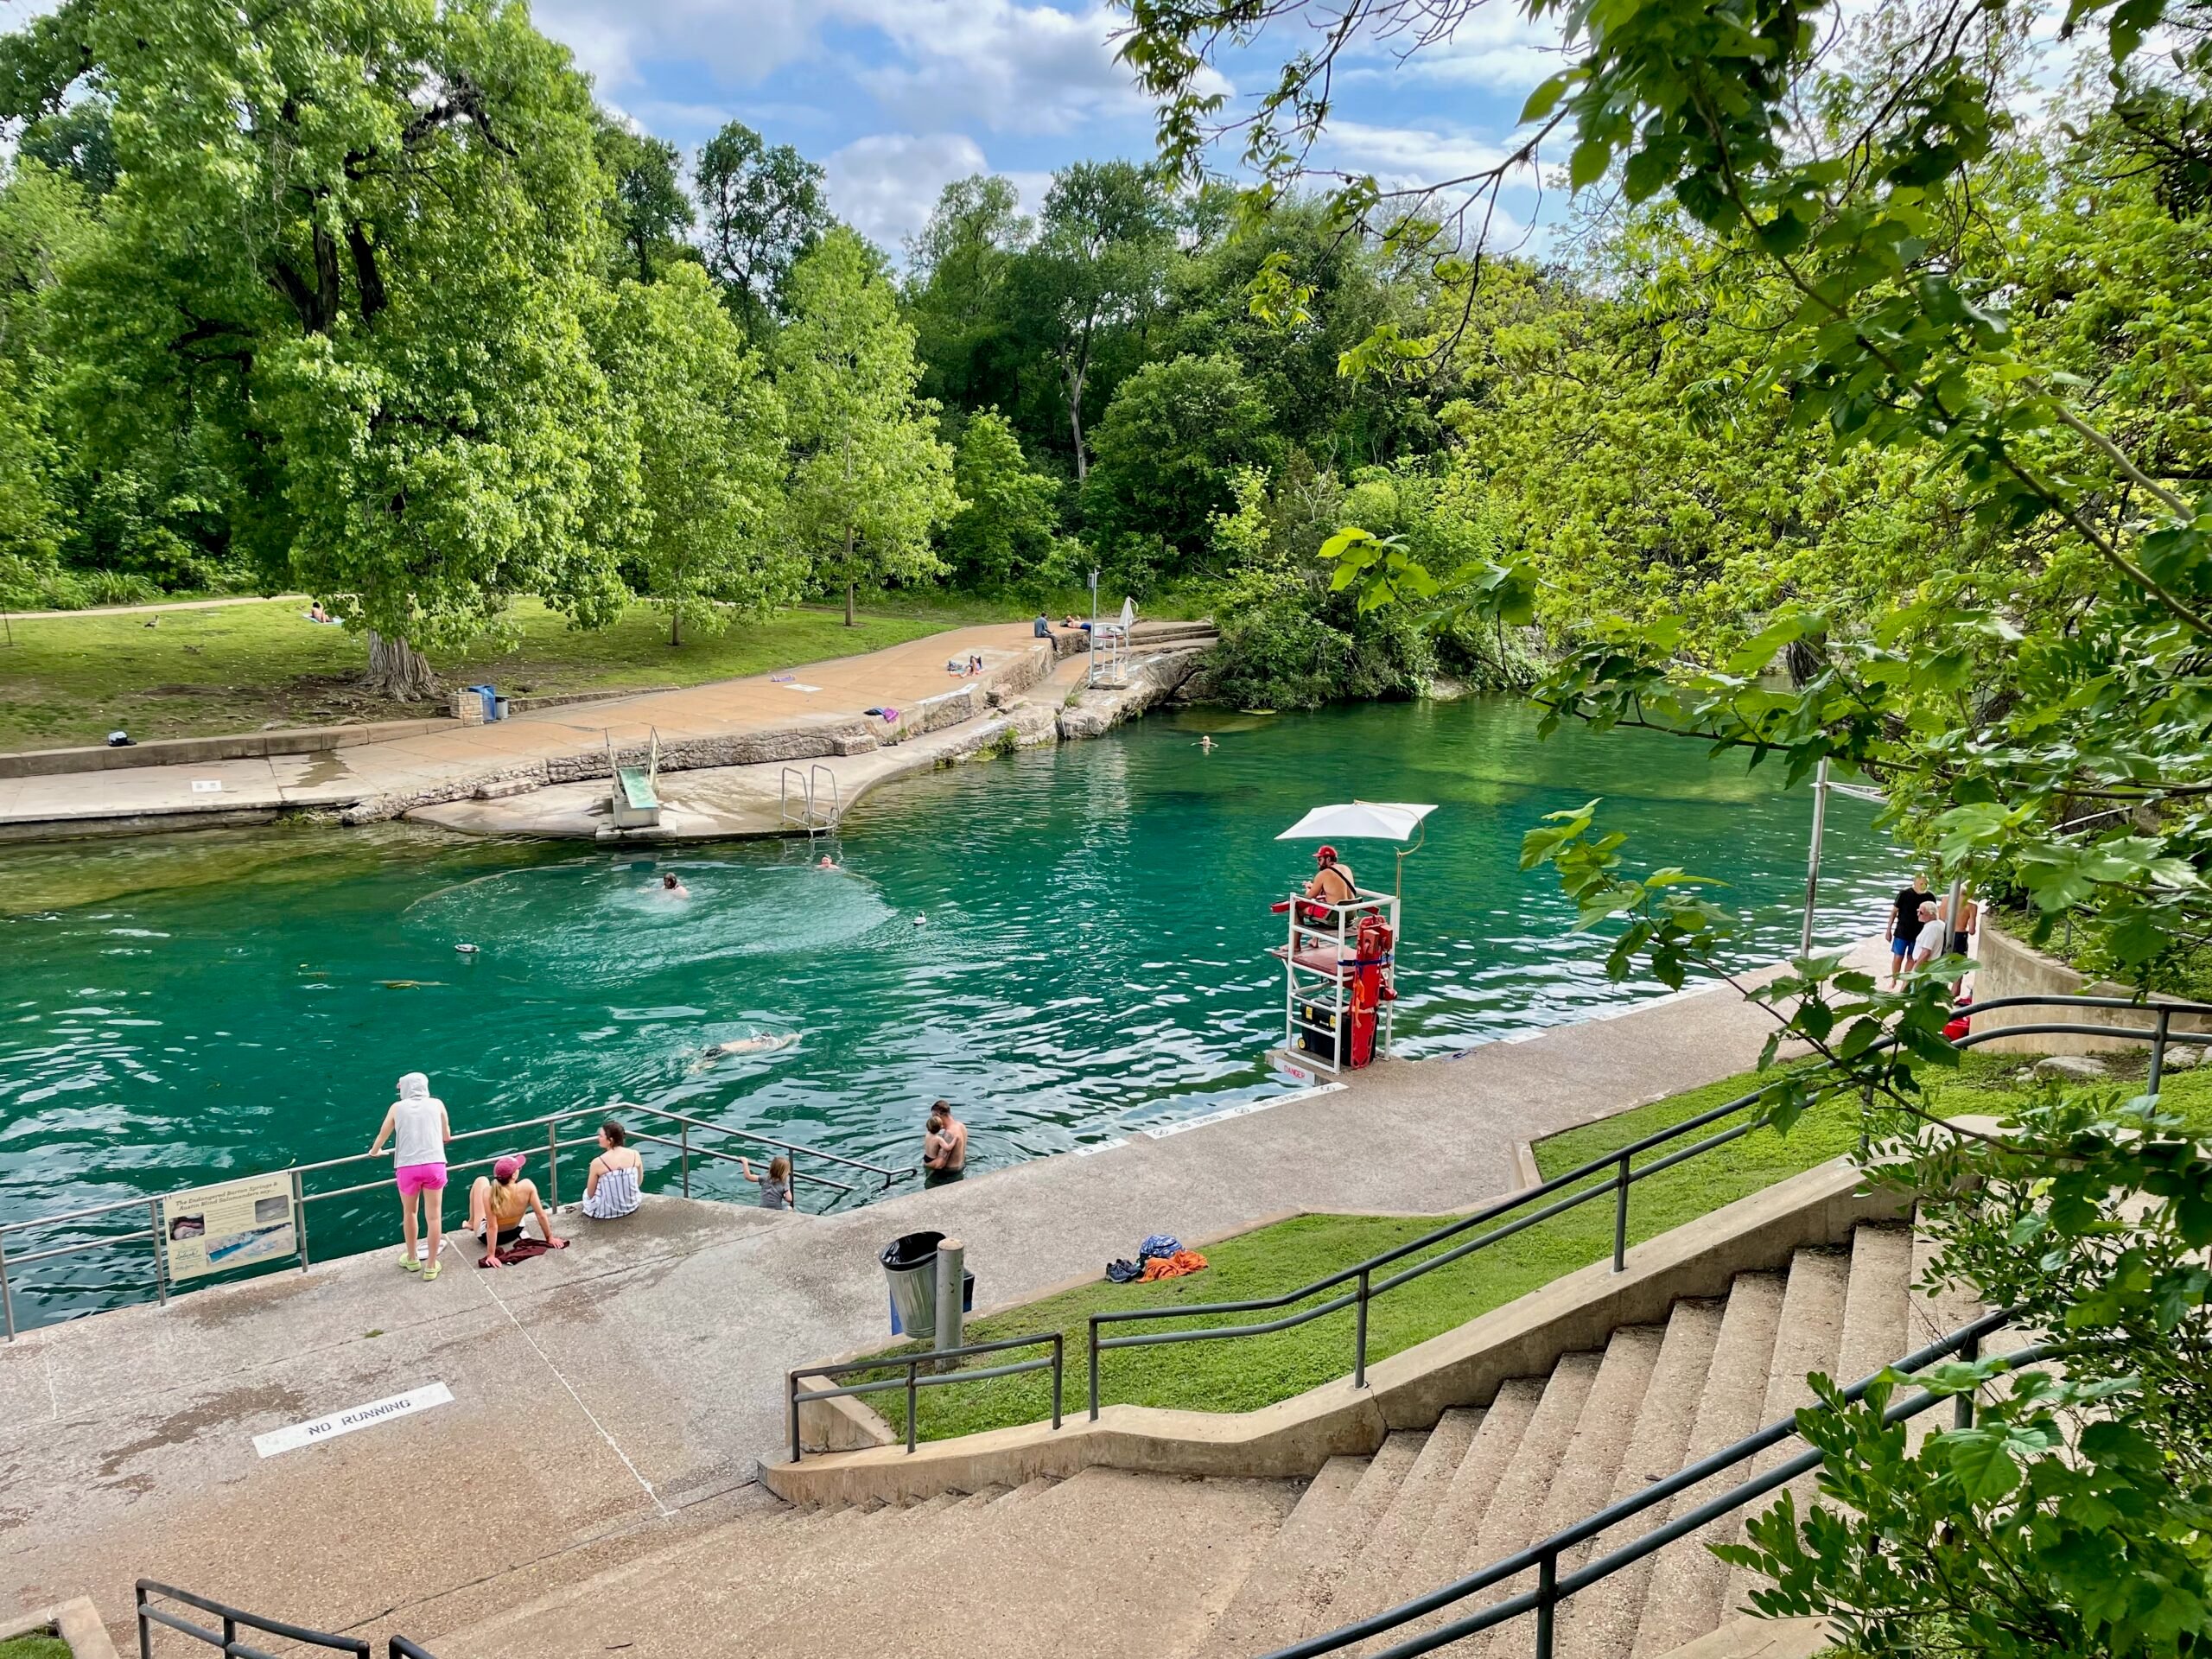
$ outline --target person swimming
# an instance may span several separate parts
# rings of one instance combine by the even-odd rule
[[[753,1035],[709,1045],[701,1052],[692,1068],[694,1073],[709,1069],[726,1057],[778,1052],[793,1046],[798,1039],[796,1033],[785,1033]]]
[[[1199,744],[1202,752],[1210,753],[1215,747],[1215,741],[1210,734],[1202,735]]]
[[[659,892],[662,896],[675,899],[689,899],[691,895],[676,874],[669,873],[662,875]]]

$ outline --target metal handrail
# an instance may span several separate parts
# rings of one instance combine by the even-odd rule
[[[1561,1579],[1556,1567],[1565,1552],[1801,1433],[1794,1413],[1495,1563],[1361,1620],[1270,1652],[1264,1659],[1315,1659],[1389,1631],[1534,1568],[1540,1575],[1537,1587],[1382,1650],[1376,1659],[1409,1659],[1534,1611],[1537,1614],[1536,1659],[1551,1659],[1554,1616],[1559,1602],[1821,1465],[1824,1454],[1811,1448],[1730,1489]],[[1955,1353],[1975,1360],[1983,1338],[2012,1322],[2013,1311],[1993,1312],[1856,1382],[1842,1392],[1847,1402],[1858,1402],[1885,1374],[1912,1375]],[[1885,1425],[1904,1421],[1936,1405],[1940,1397],[1924,1390],[1885,1408]],[[2001,1357],[2012,1369],[2048,1357],[2051,1346],[2039,1343]],[[1971,1425],[1973,1395],[1954,1396],[1956,1425]],[[1804,1410],[1831,1410],[1823,1402]]]
[[[791,1461],[796,1465],[802,1458],[798,1408],[803,1403],[828,1399],[853,1397],[903,1388],[906,1400],[906,1452],[916,1451],[917,1394],[919,1388],[1020,1375],[1049,1367],[1052,1374],[1052,1429],[1061,1428],[1064,1381],[1064,1333],[1053,1332],[881,1357],[804,1367],[787,1372],[786,1387]],[[918,1374],[921,1366],[1041,1344],[1050,1344],[1051,1356],[1010,1364],[922,1377]],[[823,1389],[801,1390],[801,1377],[834,1377],[903,1367],[904,1377]]]
[[[800,1155],[877,1176],[879,1192],[918,1173],[918,1166],[891,1167],[793,1143],[670,1109],[618,1100],[604,1107],[578,1107],[454,1135],[448,1145],[497,1137],[512,1146],[521,1131],[545,1130],[543,1148],[549,1157],[548,1208],[559,1208],[559,1154],[595,1144],[595,1135],[562,1138],[559,1127],[579,1120],[602,1118],[611,1112],[637,1113],[667,1121],[681,1128],[677,1139],[637,1130],[632,1138],[678,1150],[682,1194],[690,1195],[690,1165],[694,1157],[738,1162],[736,1155],[692,1142],[693,1129],[774,1148],[792,1157],[791,1180],[849,1195],[860,1188],[798,1167]],[[168,1295],[161,1260],[160,1206],[176,1193],[173,1192],[122,1199],[54,1215],[0,1222],[0,1334],[11,1342],[16,1334],[10,1270],[43,1261],[151,1241],[154,1249],[155,1289],[164,1302]],[[387,1164],[391,1154],[362,1152],[287,1167],[295,1196],[300,1269],[308,1267],[308,1209],[314,1203],[356,1196],[388,1186],[385,1178],[308,1192],[303,1185],[307,1176],[365,1163]],[[106,1233],[27,1254],[9,1255],[6,1247],[9,1234],[72,1225],[126,1211],[144,1211],[153,1224],[119,1233]],[[448,1161],[452,1173],[486,1168],[498,1162],[498,1155]]]
[[[218,1649],[232,1659],[274,1659],[264,1650],[238,1639],[238,1626],[298,1643],[370,1659],[373,1648],[366,1639],[315,1630],[240,1609],[143,1577],[134,1586],[141,1659],[152,1659],[151,1630],[156,1624]],[[220,1619],[223,1629],[219,1632],[151,1603],[155,1597],[179,1603]],[[435,1656],[406,1638],[394,1636],[388,1645],[391,1659],[436,1659]]]
[[[1095,1421],[1100,1412],[1100,1355],[1108,1350],[1249,1337],[1287,1330],[1352,1306],[1356,1311],[1351,1376],[1355,1389],[1367,1387],[1369,1304],[1376,1296],[1609,1192],[1615,1198],[1612,1271],[1624,1271],[1630,1186],[1740,1138],[1761,1125],[1756,1116],[1636,1168],[1635,1156],[1680,1140],[1720,1119],[1759,1105],[1768,1092],[1765,1085],[1435,1229],[1425,1235],[1295,1288],[1268,1297],[1211,1304],[1118,1309],[1088,1315],[1088,1415]],[[1962,1051],[2002,1037],[2064,1034],[2147,1040],[2152,1046],[2146,1089],[2157,1092],[2170,1044],[2212,1046],[2212,1034],[2172,1031],[2176,1015],[2212,1017],[2212,1004],[2181,1001],[2151,1002],[2114,997],[2023,995],[1972,1004],[1962,1011],[1970,1018],[2016,1007],[2095,1007],[2139,1011],[2156,1016],[2152,1027],[2060,1023],[2010,1025],[1961,1037],[1952,1046]],[[1353,1290],[1268,1322],[1102,1337],[1101,1326],[1134,1322],[1231,1315],[1292,1306],[1349,1282]],[[1548,1198],[1554,1201],[1376,1281],[1377,1270]],[[1606,1178],[1560,1197],[1553,1196],[1601,1173]],[[1900,1040],[1892,1033],[1869,1052],[1885,1052]]]

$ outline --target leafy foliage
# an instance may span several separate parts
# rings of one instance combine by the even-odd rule
[[[945,528],[944,545],[957,575],[972,584],[994,588],[1041,572],[1052,556],[1057,491],[1053,480],[1028,468],[1013,425],[993,409],[972,416],[963,431],[954,462],[954,482],[963,505]]]
[[[750,126],[731,121],[702,148],[696,168],[707,264],[750,330],[758,334],[782,308],[794,263],[814,247],[832,222],[823,193],[823,170],[788,145],[769,145]]]

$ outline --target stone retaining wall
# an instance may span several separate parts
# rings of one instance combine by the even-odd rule
[[[1974,994],[1978,1004],[2019,995],[2094,995],[2142,1000],[2150,1003],[2183,1000],[2154,995],[2145,997],[2133,988],[2109,982],[2089,982],[2083,974],[1996,927],[1985,912],[1976,942]],[[1976,1033],[2040,1023],[2061,1023],[2147,1029],[2152,1022],[2148,1014],[2130,1009],[2023,1007],[1975,1016],[1971,1028]],[[2140,1040],[2061,1034],[1999,1038],[1976,1046],[1984,1052],[2066,1055],[2148,1052]],[[2174,1030],[2212,1033],[2212,1021],[2185,1016],[2173,1020]]]

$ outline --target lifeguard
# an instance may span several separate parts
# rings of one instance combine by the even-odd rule
[[[1351,903],[1357,895],[1356,877],[1349,867],[1339,862],[1338,854],[1332,845],[1324,844],[1313,855],[1318,869],[1303,891],[1306,899],[1323,905],[1343,905]]]

